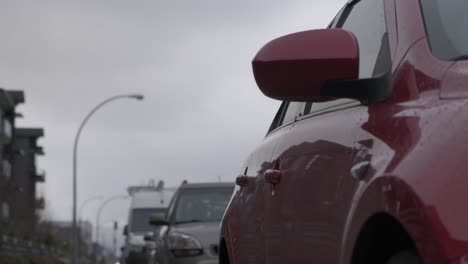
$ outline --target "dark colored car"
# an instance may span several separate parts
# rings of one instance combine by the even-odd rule
[[[307,263],[334,264],[415,264],[468,263],[468,148],[465,141],[468,135],[468,1],[439,0],[362,0],[348,2],[326,29],[301,32],[276,39],[263,47],[253,60],[253,72],[258,85],[265,95],[283,102],[262,144],[248,157],[237,180],[238,187],[223,219],[220,247],[220,263],[242,264]]]
[[[155,236],[155,252],[152,262],[160,264],[217,264],[218,260],[220,227],[220,223],[227,206],[232,196],[235,184],[233,183],[184,183],[178,189],[173,198],[169,207],[167,217],[163,219],[156,216],[151,219],[151,224],[159,228],[158,232]]]

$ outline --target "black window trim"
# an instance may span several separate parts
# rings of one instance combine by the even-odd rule
[[[351,12],[356,4],[360,2],[362,0],[349,0],[345,5],[345,6],[341,15],[338,20],[338,21],[335,26],[335,28],[341,28]],[[383,1],[385,0],[381,0]]]
[[[281,123],[284,116],[285,110],[285,108],[286,110],[289,103],[285,101],[284,100],[281,104],[279,109],[278,109],[276,114],[268,130],[267,135],[278,128],[280,123]]]
[[[283,122],[286,113],[288,109],[291,102],[289,101],[283,101],[271,126],[265,137],[267,137],[277,131],[294,123],[298,120],[299,115],[299,111],[302,107],[297,107],[296,109],[295,118],[291,121],[287,123],[281,124],[280,126],[276,125],[279,124]]]
[[[346,102],[332,106],[316,111],[310,113],[305,115],[303,115],[296,119],[296,123],[297,122],[314,117],[319,116],[330,113],[337,112],[348,109],[361,106],[365,106],[365,105],[358,101],[352,101],[350,102]]]

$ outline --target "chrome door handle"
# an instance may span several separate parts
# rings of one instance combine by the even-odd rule
[[[243,186],[247,185],[248,181],[248,177],[245,175],[241,175],[236,178],[236,185],[237,185],[241,187],[245,187]]]
[[[281,182],[282,174],[280,170],[276,170],[270,169],[264,173],[264,178],[265,182],[270,184],[271,186],[271,192],[272,196],[275,196],[277,185]]]
[[[370,165],[370,162],[368,161],[363,161],[354,165],[351,169],[351,174],[353,178],[357,180],[362,181],[365,177]]]
[[[279,184],[281,181],[282,175],[280,170],[279,170],[267,169],[264,174],[264,178],[265,182],[275,185]]]

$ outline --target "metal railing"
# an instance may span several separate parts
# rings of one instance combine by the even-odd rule
[[[36,243],[31,241],[23,240],[13,237],[5,235],[2,235],[0,241],[0,252],[8,253],[25,254],[50,257],[58,257],[60,252],[56,249],[40,243]]]

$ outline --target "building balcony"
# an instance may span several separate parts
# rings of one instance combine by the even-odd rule
[[[46,172],[44,171],[37,173],[34,175],[34,179],[36,183],[44,183],[46,179]]]
[[[42,146],[38,146],[34,149],[34,153],[37,155],[43,156],[45,154],[44,150]]]
[[[40,209],[41,210],[45,209],[45,199],[43,198],[37,198],[35,202],[35,205],[36,209]]]

